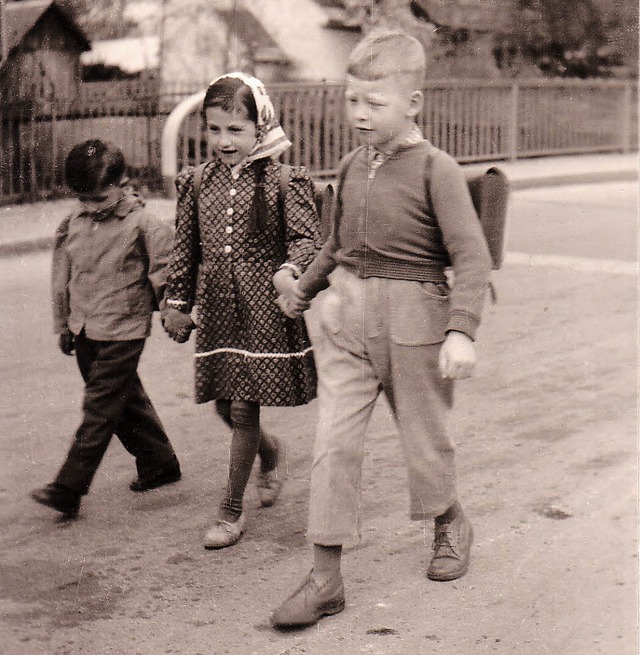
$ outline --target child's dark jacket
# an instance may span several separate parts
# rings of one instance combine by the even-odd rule
[[[425,140],[399,148],[386,159],[371,177],[367,148],[362,148],[348,164],[338,196],[338,205],[331,235],[319,254],[300,280],[300,286],[309,299],[327,285],[327,276],[339,264],[364,278],[372,276],[421,282],[445,282],[449,259],[452,264],[454,282],[450,297],[450,311],[447,329],[463,332],[473,338],[478,326],[491,269],[490,255],[461,168],[451,156]],[[425,169],[431,160],[430,171]]]
[[[61,333],[68,329],[76,335],[83,331],[87,338],[98,341],[124,341],[144,338],[150,334],[152,313],[164,296],[166,272],[173,236],[171,227],[145,210],[143,201],[133,193],[126,193],[122,200],[108,213],[99,215],[81,209],[64,219],[56,233],[52,266],[52,297],[55,333]]]

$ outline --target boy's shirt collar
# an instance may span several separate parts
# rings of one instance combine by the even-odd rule
[[[418,125],[414,123],[408,134],[389,151],[381,151],[371,145],[367,147],[369,167],[374,171],[390,157],[401,150],[405,149],[423,141],[424,137]]]
[[[143,207],[145,203],[141,196],[130,188],[125,188],[122,195],[114,202],[104,207],[97,208],[89,203],[82,203],[79,215],[88,217],[97,222],[103,221],[114,216],[121,219],[128,215],[129,213],[138,207]]]

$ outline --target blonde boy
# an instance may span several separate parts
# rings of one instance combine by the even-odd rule
[[[308,535],[313,544],[313,569],[299,588],[271,615],[272,624],[278,628],[312,625],[322,616],[341,612],[346,601],[340,568],[342,546],[358,535],[361,473],[365,432],[377,396],[384,390],[396,422],[408,469],[411,520],[435,520],[435,539],[427,577],[433,580],[453,580],[467,573],[473,530],[457,499],[454,446],[447,431],[447,418],[453,402],[453,381],[471,376],[475,363],[474,340],[490,275],[490,257],[461,169],[454,159],[424,139],[414,120],[422,108],[425,56],[420,42],[400,32],[383,31],[370,34],[354,49],[349,62],[346,89],[347,115],[363,144],[340,165],[337,210],[330,238],[284,302],[291,315],[304,309],[320,290],[327,288],[318,301],[319,328],[313,343],[318,369],[318,423],[311,476]],[[445,268],[453,268],[453,286],[449,288]]]

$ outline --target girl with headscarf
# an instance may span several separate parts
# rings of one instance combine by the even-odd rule
[[[232,431],[228,483],[215,520],[204,541],[205,548],[222,548],[236,543],[244,532],[246,521],[242,498],[257,454],[261,460],[256,484],[262,506],[272,506],[280,492],[285,475],[284,443],[260,428],[260,406],[298,406],[315,398],[316,376],[312,349],[303,318],[290,319],[279,309],[273,279],[275,273],[281,289],[294,283],[313,258],[321,243],[311,180],[302,168],[292,168],[283,194],[280,162],[275,159],[291,145],[276,119],[273,106],[261,81],[242,73],[232,73],[213,80],[206,93],[201,111],[214,157],[197,169],[187,166],[176,179],[178,193],[175,240],[167,286],[163,325],[170,336],[179,343],[188,340],[191,329],[197,324],[195,356],[195,403],[214,401],[217,413]]]

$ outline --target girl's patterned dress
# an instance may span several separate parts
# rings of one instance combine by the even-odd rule
[[[303,318],[291,319],[285,316],[276,304],[277,293],[272,282],[273,275],[285,261],[295,264],[303,271],[312,260],[321,243],[311,181],[303,169],[293,168],[284,202],[284,219],[279,207],[280,163],[269,159],[264,172],[264,192],[269,214],[262,218],[262,230],[250,233],[247,228],[256,179],[256,162],[236,172],[215,159],[205,167],[200,188],[197,226],[194,221],[194,168],[188,167],[179,174],[176,182],[178,191],[176,230],[171,267],[167,283],[166,297],[186,311],[197,305],[195,368],[195,401],[201,403],[220,398],[250,401],[266,406],[293,406],[303,404],[315,397],[316,375],[312,350]]]

